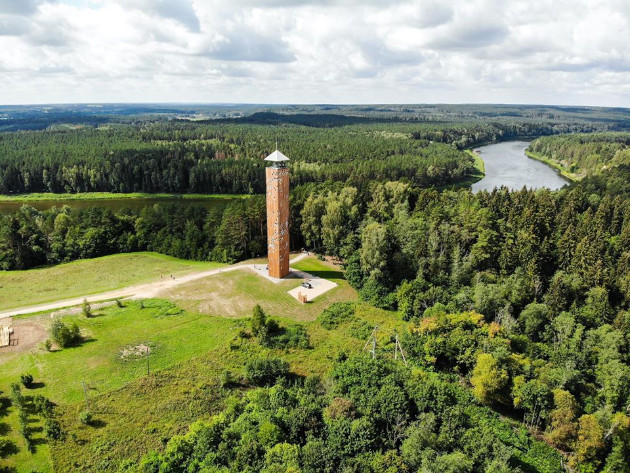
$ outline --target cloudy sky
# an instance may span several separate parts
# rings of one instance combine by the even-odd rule
[[[630,0],[137,0],[0,0],[0,104],[91,102],[227,102],[272,103],[532,103],[619,106],[630,107]]]

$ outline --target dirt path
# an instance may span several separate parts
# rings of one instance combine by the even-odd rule
[[[237,264],[217,269],[207,270],[189,274],[175,278],[168,277],[159,281],[132,286],[126,288],[95,294],[87,294],[83,296],[75,298],[62,300],[54,302],[19,308],[0,312],[0,319],[14,316],[54,310],[80,305],[86,298],[90,303],[108,300],[133,298],[134,299],[142,299],[155,297],[163,291],[179,285],[217,274],[242,269],[250,269],[260,273],[264,264],[247,264],[237,263]],[[290,262],[292,264],[298,262],[309,255],[303,253],[294,257]]]

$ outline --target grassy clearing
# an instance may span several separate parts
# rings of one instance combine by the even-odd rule
[[[120,193],[98,192],[92,192],[90,193],[77,193],[73,194],[65,193],[38,193],[11,195],[0,194],[0,202],[27,202],[50,201],[95,200],[111,200],[134,199],[165,199],[169,200],[178,199],[210,199],[214,200],[219,199],[224,199],[229,200],[237,198],[248,198],[252,195],[232,194],[170,194],[158,193],[154,194],[144,193]]]
[[[392,356],[391,335],[394,329],[403,330],[404,324],[394,314],[361,304],[357,307],[355,319],[333,330],[325,330],[314,318],[333,301],[356,300],[356,293],[348,285],[339,269],[315,258],[306,258],[293,266],[336,281],[340,286],[307,305],[301,305],[286,293],[297,281],[274,284],[248,271],[235,271],[208,278],[194,291],[199,291],[199,300],[186,299],[191,306],[203,304],[202,293],[207,283],[210,290],[205,296],[212,300],[223,297],[234,310],[232,316],[250,316],[253,306],[260,301],[267,313],[285,326],[309,320],[305,325],[311,341],[311,349],[270,349],[261,347],[256,339],[242,340],[235,350],[229,344],[239,332],[249,326],[249,320],[209,316],[181,310],[166,300],[149,300],[142,302],[127,302],[124,308],[112,306],[96,310],[96,317],[87,319],[79,315],[63,316],[64,322],[77,321],[87,341],[77,347],[51,352],[38,347],[26,353],[0,354],[0,391],[6,393],[21,373],[30,372],[41,387],[23,392],[27,395],[42,394],[58,404],[59,420],[68,436],[64,442],[45,443],[40,420],[35,416],[30,417],[38,444],[34,454],[28,453],[18,431],[17,413],[10,407],[7,416],[0,418],[8,437],[18,446],[19,452],[0,465],[14,468],[18,473],[64,471],[92,471],[115,472],[124,461],[136,461],[149,451],[163,448],[164,440],[184,431],[195,419],[206,419],[222,408],[227,397],[242,393],[244,386],[229,390],[221,388],[219,381],[222,370],[230,370],[236,378],[242,377],[244,364],[253,357],[268,354],[282,357],[291,363],[291,371],[301,375],[325,375],[340,352],[351,353],[362,350],[371,328],[379,324],[379,348],[384,356]],[[140,345],[151,346],[151,376],[146,376],[146,357],[121,358],[122,353]],[[85,407],[82,380],[87,384],[90,408],[96,420],[96,427],[80,425],[78,415]],[[48,327],[51,322],[48,315],[29,317],[28,322]]]
[[[88,319],[78,316],[63,317],[65,321],[76,321],[89,339],[79,346],[50,353],[38,348],[30,353],[0,358],[0,390],[6,392],[22,372],[31,372],[43,386],[37,389],[23,391],[28,395],[43,394],[58,404],[59,419],[67,436],[66,442],[43,443],[43,434],[37,431],[33,437],[40,442],[34,455],[27,452],[23,440],[17,433],[17,413],[12,410],[0,422],[5,422],[9,437],[21,450],[4,464],[20,472],[41,471],[64,471],[116,471],[123,460],[136,461],[150,450],[163,448],[163,439],[182,432],[196,419],[206,419],[223,407],[225,398],[242,392],[243,387],[228,391],[220,387],[219,380],[222,370],[229,369],[237,378],[243,375],[243,366],[251,357],[269,354],[280,356],[290,362],[292,371],[301,375],[325,375],[340,352],[353,353],[363,349],[366,333],[379,324],[379,349],[382,356],[392,356],[391,335],[394,329],[403,330],[404,324],[394,314],[364,305],[358,305],[355,319],[333,330],[326,330],[315,321],[305,323],[311,342],[311,349],[269,349],[261,347],[255,339],[243,340],[237,349],[230,349],[230,342],[241,329],[249,327],[248,319],[233,320],[179,311],[166,300],[147,300],[142,309],[139,302],[128,303],[123,309],[113,306],[99,311],[97,317]],[[146,376],[146,358],[121,359],[121,354],[126,348],[148,343],[154,350],[150,357],[152,375]],[[85,407],[81,380],[86,382],[91,410],[96,420],[96,427],[83,426],[77,416]],[[297,323],[291,319],[276,317],[283,326]],[[354,327],[362,324],[364,334],[355,334]],[[31,427],[38,428],[40,424],[33,415]],[[40,323],[49,324],[49,318],[39,317]]]
[[[222,371],[228,368],[237,378],[243,375],[243,366],[249,358],[268,354],[282,357],[291,363],[291,370],[301,375],[325,375],[340,352],[352,353],[362,350],[365,340],[349,336],[351,325],[360,321],[381,327],[379,345],[382,349],[381,356],[391,356],[391,348],[388,344],[392,329],[404,324],[390,313],[359,305],[356,320],[331,331],[325,330],[316,321],[305,324],[311,340],[312,349],[275,350],[260,347],[255,339],[246,340],[235,350],[229,349],[227,340],[214,339],[199,351],[199,356],[146,377],[142,376],[120,389],[93,398],[93,407],[99,428],[87,427],[78,424],[77,417],[83,407],[80,402],[63,407],[62,423],[73,440],[53,445],[52,455],[57,470],[64,471],[80,466],[86,471],[115,471],[124,459],[136,461],[147,451],[163,449],[163,439],[186,431],[188,424],[198,419],[207,419],[224,405],[225,397],[242,394],[244,387],[229,391],[220,387],[219,378]],[[230,337],[238,327],[248,327],[248,320],[232,321],[208,316],[208,320],[220,321],[214,330],[229,330]],[[285,318],[277,318],[283,326],[294,322]]]
[[[0,272],[0,311],[13,308],[61,300],[113,290],[136,284],[159,280],[161,275],[181,275],[195,271],[220,267],[220,263],[187,261],[155,253],[143,252],[139,253],[119,254],[92,259],[82,260],[47,268],[22,271],[10,271]]]
[[[84,396],[82,382],[87,383],[89,399],[95,399],[146,376],[146,357],[122,356],[125,351],[143,344],[151,347],[150,362],[151,370],[156,372],[191,359],[210,350],[225,347],[238,330],[240,322],[184,312],[165,301],[151,300],[144,303],[143,309],[138,302],[130,302],[123,308],[112,306],[97,312],[97,317],[86,319],[78,315],[64,317],[64,322],[77,321],[86,340],[80,346],[51,352],[37,348],[28,353],[3,355],[0,359],[0,391],[8,393],[11,383],[18,381],[21,373],[29,372],[42,387],[23,391],[27,395],[43,394],[61,406],[70,406],[78,412],[84,408]],[[51,471],[41,466],[47,463],[47,445],[38,445],[35,457],[27,452],[23,439],[17,433],[18,424],[17,413],[11,408],[8,416],[0,420],[7,423],[10,439],[18,445],[20,452],[11,458],[11,466],[17,466],[19,471],[31,471],[32,467],[24,467],[34,462],[38,463],[36,471]],[[162,403],[177,402],[177,397],[167,397],[159,399],[147,399],[147,403],[151,402]],[[51,318],[41,316],[38,321],[47,326]],[[39,441],[43,441],[43,434],[38,431],[33,437]],[[95,412],[104,412],[99,407]],[[36,422],[31,427],[40,427]]]
[[[301,304],[286,292],[300,285],[300,280],[288,280],[275,284],[259,276],[252,271],[245,270],[219,274],[181,285],[164,292],[160,296],[173,301],[186,310],[213,315],[236,318],[249,316],[254,305],[259,304],[270,314],[303,321],[312,320],[325,308],[333,302],[340,301],[357,300],[357,294],[344,279],[342,271],[329,263],[320,261],[311,256],[291,266],[293,267],[336,282],[339,286],[306,304]]]

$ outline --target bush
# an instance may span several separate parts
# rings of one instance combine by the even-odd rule
[[[44,428],[45,434],[48,439],[55,440],[63,440],[64,436],[63,432],[60,425],[56,420],[52,419],[46,418],[44,424]]]
[[[371,324],[363,320],[358,320],[353,322],[349,329],[349,333],[351,336],[360,340],[366,340],[371,334],[374,328]]]
[[[88,411],[82,411],[79,415],[79,420],[82,424],[86,425],[90,425],[93,421],[93,419],[92,414]]]
[[[88,299],[84,299],[83,302],[82,307],[82,311],[83,315],[87,318],[91,318],[92,316],[91,306],[87,300]]]
[[[51,339],[46,339],[44,342],[44,347],[47,351],[51,351],[52,349],[52,343]]]
[[[233,378],[231,371],[227,370],[225,370],[221,372],[220,383],[221,387],[225,388],[230,386],[234,383]]]
[[[310,338],[304,326],[300,325],[293,325],[286,328],[283,333],[274,337],[272,341],[272,346],[279,348],[301,348],[305,349],[310,347]]]
[[[268,358],[266,359],[254,359],[246,363],[245,368],[245,377],[248,382],[260,386],[273,384],[277,379],[286,375],[289,370],[289,363],[279,358]]]
[[[34,379],[32,375],[28,373],[25,373],[20,376],[20,380],[23,386],[27,388],[29,388],[32,384]]]
[[[11,386],[11,392],[10,396],[13,406],[20,408],[24,405],[24,398],[22,395],[20,385],[17,383],[12,383]]]
[[[81,341],[81,337],[79,328],[76,323],[74,323],[68,327],[57,318],[53,323],[50,331],[51,337],[62,349],[76,344]]]
[[[317,319],[322,327],[328,330],[336,329],[340,325],[353,319],[355,314],[355,304],[347,302],[337,302],[332,304],[319,315]]]
[[[33,404],[36,411],[37,412],[46,418],[51,417],[54,405],[50,400],[45,397],[41,395],[38,395],[33,398]]]

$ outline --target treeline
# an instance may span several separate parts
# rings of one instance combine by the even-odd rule
[[[256,196],[248,199],[236,199],[225,205],[208,210],[202,205],[155,204],[138,212],[123,209],[115,213],[108,209],[94,207],[81,210],[72,210],[68,207],[58,208],[40,212],[27,205],[9,215],[0,216],[0,270],[23,269],[118,253],[148,250],[187,259],[230,262],[266,254],[266,213],[264,197]]]
[[[253,125],[197,124],[182,121],[138,126],[123,125],[75,130],[8,133],[0,134],[0,193],[107,191],[111,192],[242,193],[264,193],[264,157],[274,149],[276,140],[281,139],[281,148],[293,160],[292,185],[330,180],[349,180],[357,185],[376,179],[399,179],[405,177],[420,186],[449,184],[467,179],[473,172],[473,160],[447,144],[431,143],[424,139],[413,139],[409,133],[392,133],[382,129],[363,126],[337,129],[317,129],[301,126],[270,127]]]
[[[533,136],[599,129],[599,125],[577,122],[515,121],[496,123],[410,123],[359,118],[339,122],[339,118],[316,114],[308,117],[308,126],[293,115],[266,113],[239,119],[196,122],[182,120],[130,123],[110,123],[95,128],[90,126],[53,130],[0,133],[0,193],[57,192],[99,192],[238,193],[262,193],[264,189],[264,157],[273,150],[278,139],[282,149],[292,160],[292,181],[294,185],[331,180],[344,182],[360,187],[372,180],[399,180],[405,178],[419,187],[440,186],[466,181],[474,173],[473,160],[460,150],[482,143],[522,136]]]
[[[531,143],[528,150],[536,155],[548,160],[555,165],[579,178],[599,173],[603,170],[625,164],[630,164],[630,133],[594,133],[590,134],[576,134],[537,138]]]

